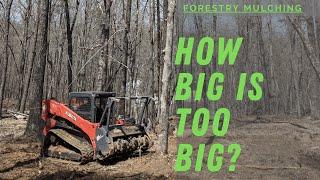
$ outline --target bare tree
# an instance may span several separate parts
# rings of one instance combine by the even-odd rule
[[[159,136],[160,142],[160,152],[164,154],[167,154],[168,150],[168,128],[169,108],[170,99],[168,91],[169,91],[169,83],[171,72],[171,66],[172,48],[174,24],[174,15],[176,3],[176,0],[169,0],[168,3],[168,17],[167,22],[166,41],[164,61],[164,63],[162,75],[162,89],[160,99],[160,112],[159,116],[160,128],[161,128]]]
[[[29,87],[31,79],[32,72],[33,66],[36,56],[37,47],[38,39],[38,34],[40,15],[40,2],[38,2],[42,0],[38,0],[37,14],[36,21],[36,26],[33,45],[32,53],[30,61],[28,62],[27,69],[24,82],[23,85],[21,101],[19,109],[20,112],[24,112],[27,98],[29,90]]]
[[[161,29],[160,8],[160,1],[158,0],[156,0],[156,31],[155,35],[156,43],[156,58],[155,56],[157,67],[157,95],[158,99],[160,99],[161,87],[161,67],[162,66],[161,57],[162,49],[161,44],[162,46],[161,39]],[[159,108],[158,110],[160,110]]]
[[[73,39],[72,37],[73,31],[77,17],[78,10],[79,4],[80,3],[79,0],[76,1],[76,11],[73,19],[71,23],[70,21],[71,21],[70,15],[69,6],[68,0],[64,0],[65,21],[66,23],[66,33],[68,45],[68,66],[67,64],[68,70],[68,90],[70,93],[73,89],[72,80],[73,82],[73,76],[72,72],[73,64]]]
[[[101,12],[101,20],[100,18],[101,24],[101,46],[104,46],[102,50],[101,51],[101,55],[98,64],[96,91],[101,91],[105,89],[106,87],[106,82],[108,79],[108,72],[109,74],[108,65],[108,59],[109,53],[108,46],[109,48],[108,42],[110,34],[110,30],[111,18],[110,19],[112,1],[110,0],[104,0],[103,8],[103,12]]]
[[[125,66],[126,67],[122,67],[121,76],[122,76],[121,85],[120,96],[126,96],[127,88],[127,73],[128,69],[127,69],[129,54],[129,37],[131,16],[131,12],[132,0],[128,0],[126,5],[125,22],[125,28],[123,46],[123,54],[124,52],[123,62],[122,62]],[[125,104],[126,103],[122,102],[120,104],[120,112],[121,110],[124,115],[125,113]]]
[[[1,75],[0,94],[0,120],[2,117],[2,109],[4,96],[4,92],[7,78],[7,72],[9,57],[9,41],[10,25],[10,21],[11,9],[13,1],[14,0],[7,0],[6,4],[5,17],[6,21],[5,26],[5,58],[3,64],[4,69],[2,70]]]
[[[287,17],[291,24],[298,34],[303,44],[307,54],[307,56],[311,63],[319,79],[320,79],[320,62],[317,56],[316,52],[309,39],[305,36],[301,26],[299,23],[298,19],[293,19],[289,17]]]
[[[27,3],[27,8],[24,13],[24,18],[23,35],[21,47],[20,67],[19,72],[21,84],[20,82],[19,86],[19,100],[17,105],[17,109],[19,109],[21,106],[22,95],[24,80],[24,73],[25,65],[27,61],[28,57],[28,43],[30,38],[29,37],[29,29],[30,19],[32,8],[32,0],[28,0]]]
[[[155,67],[154,58],[154,24],[155,20],[154,5],[154,0],[150,0],[149,3],[149,30],[148,28],[150,39],[149,38],[150,50],[149,58],[150,62],[150,79],[149,84],[150,84],[149,89],[149,93],[153,98],[154,94],[154,87],[155,81],[154,83],[155,78],[154,65]]]
[[[30,113],[27,125],[26,134],[31,134],[35,133],[39,135],[41,134],[40,127],[42,121],[40,121],[40,116],[42,104],[41,103],[43,96],[44,79],[46,62],[47,54],[47,49],[48,43],[47,39],[48,31],[48,24],[49,4],[49,0],[41,0],[40,3],[40,14],[39,31],[40,41],[41,47],[40,45],[39,55],[34,64],[34,84],[35,86],[31,96],[31,103],[32,107],[30,109]]]
[[[85,48],[83,48],[89,41],[90,33],[90,28],[92,23],[90,20],[91,15],[90,11],[92,6],[92,2],[91,1],[87,1],[85,2],[84,13],[84,21],[81,34],[81,37],[79,37],[79,41],[80,47],[82,47],[80,50],[79,56],[81,57],[78,61],[81,66],[88,60],[89,51]],[[85,69],[81,69],[79,73],[78,90],[84,91],[85,89],[86,91],[86,84],[87,80],[86,75],[86,71]]]

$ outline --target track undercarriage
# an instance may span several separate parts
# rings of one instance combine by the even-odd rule
[[[47,157],[51,157],[57,159],[74,161],[83,164],[93,160],[98,159],[101,161],[105,161],[110,158],[118,156],[122,156],[131,154],[135,152],[143,152],[147,150],[151,145],[149,137],[145,134],[126,136],[113,137],[113,142],[108,143],[108,153],[104,155],[100,153],[95,156],[92,147],[86,139],[77,136],[65,130],[61,129],[52,129],[45,139],[42,152],[43,156]]]

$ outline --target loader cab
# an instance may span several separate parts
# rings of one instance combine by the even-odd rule
[[[69,105],[70,109],[71,109],[83,118],[89,121],[94,123],[98,123],[100,120],[102,116],[106,103],[110,97],[115,97],[117,93],[109,92],[108,92],[86,91],[88,92],[71,92],[69,95]]]

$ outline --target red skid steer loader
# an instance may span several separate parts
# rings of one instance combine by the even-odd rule
[[[146,96],[142,97],[115,97],[115,93],[109,92],[73,92],[69,94],[69,106],[52,99],[47,99],[42,101],[42,108],[41,119],[45,121],[45,126],[43,130],[44,139],[42,147],[42,155],[46,157],[51,157],[65,160],[69,160],[84,163],[95,160],[99,160],[104,161],[111,157],[126,155],[136,152],[142,152],[148,150],[152,144],[150,139],[145,130],[144,116],[146,109],[152,98]],[[128,114],[134,114],[140,117],[131,117],[124,112],[116,108],[120,101],[127,101],[133,101],[141,103],[134,108],[130,108]],[[136,109],[140,109],[139,116]],[[135,111],[137,113],[130,113]],[[127,102],[123,104],[128,104]]]

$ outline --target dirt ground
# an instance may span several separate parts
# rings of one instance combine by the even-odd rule
[[[200,172],[192,172],[175,174],[173,171],[175,161],[176,143],[176,138],[170,137],[169,155],[164,157],[155,153],[155,148],[151,149],[149,153],[140,157],[136,156],[125,159],[120,159],[107,165],[101,165],[96,162],[92,162],[85,165],[78,165],[71,163],[64,163],[47,159],[39,158],[40,145],[33,141],[20,137],[23,133],[26,121],[10,119],[4,119],[0,121],[0,179],[79,179],[193,179],[319,179],[320,175],[320,120],[314,120],[310,118],[297,119],[292,117],[266,116],[259,120],[254,117],[249,117],[238,119],[232,119],[227,136],[223,138],[216,138],[209,135],[202,138],[198,138],[191,136],[190,129],[184,139],[179,139],[178,143],[185,142],[193,144],[195,152],[197,152],[196,144],[203,143],[207,144],[205,152],[209,152],[210,144],[219,143],[224,145],[228,145],[235,142],[241,145],[242,151],[238,160],[236,172],[231,173],[227,172],[229,161],[229,157],[226,156],[223,168],[217,173],[211,173],[206,170],[206,164],[203,164],[203,170]],[[209,156],[205,153],[205,159]],[[193,159],[193,168],[195,159]]]
[[[126,159],[118,159],[107,165],[102,165],[97,162],[91,162],[84,165],[80,165],[70,162],[48,159],[39,157],[40,148],[40,144],[33,140],[22,136],[24,129],[26,125],[26,121],[6,118],[0,121],[0,179],[82,179],[155,179],[172,179],[173,173],[174,154],[176,150],[176,139],[171,137],[169,142],[170,142],[169,154],[166,156],[161,156],[155,153],[155,146],[153,146],[149,152],[139,157],[138,155],[130,157]]]
[[[210,144],[219,143],[223,144],[225,147],[232,143],[237,143],[241,145],[241,154],[237,162],[237,167],[235,172],[228,172],[230,158],[225,152],[224,157],[225,157],[222,169],[217,173],[208,172],[206,164],[203,165],[203,169],[200,173],[196,172],[180,173],[178,176],[179,179],[229,179],[280,179],[290,179],[294,180],[305,179],[314,179],[316,180],[320,178],[320,120],[314,120],[310,118],[299,119],[290,117],[266,116],[256,121],[256,117],[247,117],[239,119],[233,119],[230,125],[228,133],[225,138],[216,138],[209,135],[203,138],[197,138],[190,136],[190,130],[187,136],[177,142],[194,144],[194,151],[197,152],[197,148],[196,144],[203,143],[207,144],[205,152],[209,152]],[[204,163],[209,154],[205,154]],[[194,166],[195,157],[193,158],[193,170]]]

